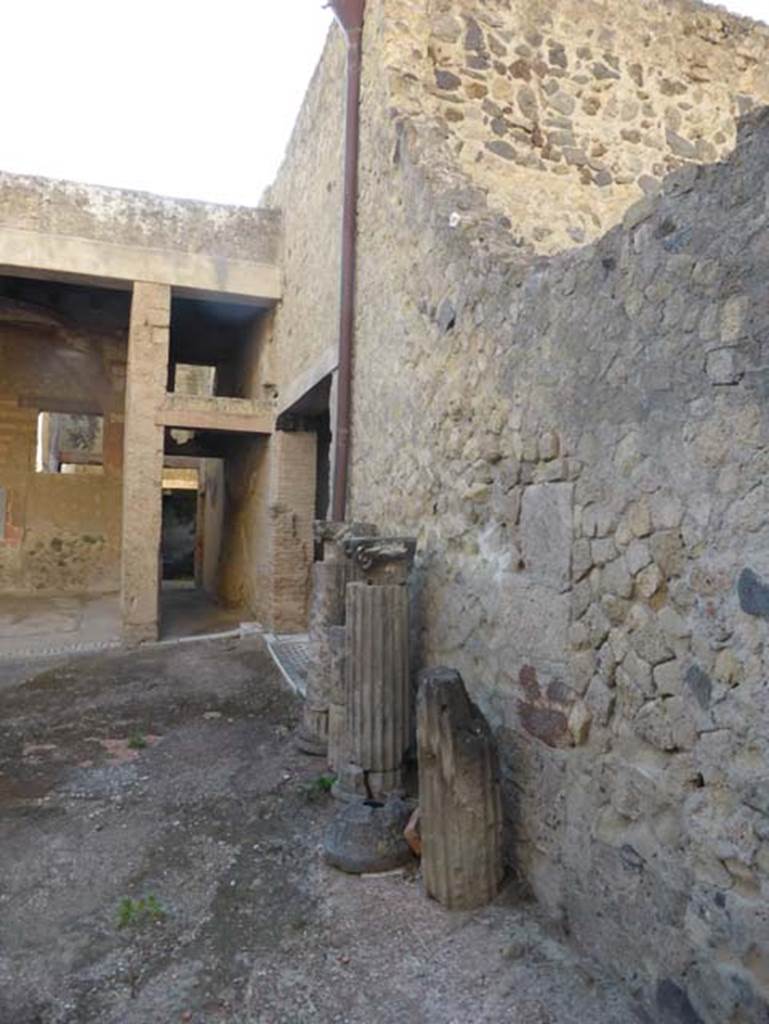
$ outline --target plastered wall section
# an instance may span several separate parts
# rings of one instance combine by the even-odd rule
[[[268,383],[276,384],[278,398],[304,372],[310,369],[338,339],[340,242],[341,232],[345,75],[345,49],[341,31],[332,27],[325,54],[310,85],[282,166],[274,184],[264,197],[263,203],[281,213],[283,225],[282,262],[284,273],[284,295],[290,297],[278,306],[264,336],[264,357],[271,360]]]
[[[220,597],[229,605],[247,609],[254,618],[279,633],[301,633],[306,631],[310,584],[310,570],[313,558],[313,525],[315,496],[316,438],[315,433],[278,431],[270,437],[238,442],[225,463],[226,508],[222,555],[217,579]]]
[[[122,470],[123,404],[126,350],[124,333],[84,331],[72,334],[51,323],[17,324],[0,321],[0,485],[5,495],[0,541],[0,593],[88,593],[119,590]],[[104,417],[104,472],[102,476],[37,474],[35,468],[38,411],[62,409],[101,413]]]
[[[270,439],[265,437],[238,441],[225,461],[221,481],[222,491],[219,499],[223,504],[223,520],[221,556],[214,577],[219,598],[228,606],[246,608],[255,621],[270,625],[270,591],[271,563],[269,506],[270,494]]]

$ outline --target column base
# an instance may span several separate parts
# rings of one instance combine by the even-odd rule
[[[122,627],[121,638],[124,644],[128,646],[138,646],[145,643],[157,642],[159,638],[159,628],[156,623],[150,624],[132,624],[124,623]]]

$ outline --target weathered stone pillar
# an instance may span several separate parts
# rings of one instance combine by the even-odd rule
[[[347,737],[346,719],[346,647],[346,626],[332,626],[328,632],[329,661],[328,692],[329,699],[328,710],[328,765],[338,777],[344,764],[350,760],[351,754]]]
[[[271,545],[270,588],[270,624],[273,631],[280,633],[304,633],[307,627],[311,567],[313,560],[313,529],[316,475],[316,433],[301,431],[277,431],[270,439],[270,499]]]
[[[297,744],[303,752],[324,756],[328,753],[330,681],[332,657],[332,628],[342,626],[345,620],[344,599],[346,585],[354,579],[354,568],[349,562],[316,562],[312,567],[313,586],[309,628],[311,661],[303,710],[303,722],[297,737]]]
[[[311,663],[303,709],[303,721],[297,737],[297,745],[303,752],[325,757],[329,750],[329,706],[332,684],[332,670],[339,656],[340,639],[338,631],[345,623],[345,590],[348,583],[363,577],[354,563],[345,557],[342,542],[349,537],[363,534],[372,535],[377,531],[371,524],[316,521],[314,528],[315,542],[321,546],[324,560],[314,564],[312,570],[313,581],[309,628],[311,651]]]
[[[343,799],[366,798],[380,799],[403,786],[403,759],[410,742],[412,709],[409,668],[409,605],[406,581],[414,557],[415,541],[399,539],[353,538],[345,542],[345,551],[364,576],[364,581],[347,584],[345,676],[346,702],[345,729],[340,741],[336,795]]]
[[[418,746],[423,880],[428,894],[450,909],[472,909],[486,904],[498,894],[504,874],[502,851],[502,815],[498,763],[495,744],[486,720],[469,698],[459,673],[449,668],[437,668],[421,673],[418,695]]]
[[[157,639],[159,623],[160,553],[162,510],[162,476],[164,452],[164,428],[156,424],[156,414],[165,394],[169,351],[171,292],[168,285],[134,282],[131,307],[126,388],[123,469],[122,564],[121,600],[124,638],[131,643]]]

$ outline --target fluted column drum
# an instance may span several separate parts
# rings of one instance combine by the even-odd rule
[[[471,909],[485,905],[497,895],[504,875],[502,850],[503,826],[498,761],[495,744],[488,724],[478,708],[470,701],[460,674],[452,669],[438,668],[421,673],[417,702],[419,774],[423,880],[427,893],[449,909]]]
[[[352,763],[361,769],[369,796],[380,797],[401,785],[404,756],[409,744],[411,708],[409,678],[409,616],[407,587],[400,585],[371,585],[353,582],[347,586],[346,611],[347,650],[346,657],[347,723]]]

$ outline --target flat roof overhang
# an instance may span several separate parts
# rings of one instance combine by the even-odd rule
[[[134,280],[170,285],[177,294],[210,297],[222,297],[264,307],[273,306],[282,296],[282,274],[277,265],[205,254],[128,245],[78,237],[0,226],[0,274],[56,279],[115,288],[130,288]]]

